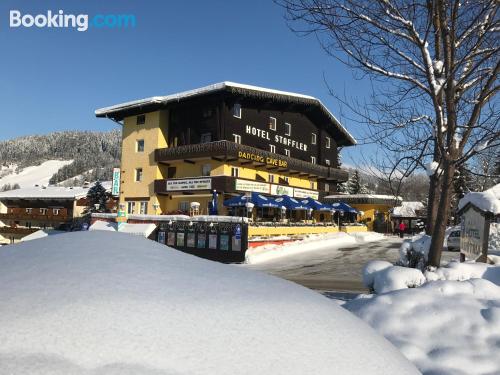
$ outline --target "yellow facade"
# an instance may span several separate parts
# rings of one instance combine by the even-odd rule
[[[168,110],[145,113],[145,123],[137,126],[137,116],[131,116],[124,119],[122,134],[122,149],[121,172],[120,203],[122,209],[127,209],[127,202],[131,201],[135,202],[134,214],[140,214],[140,202],[147,202],[147,214],[162,214],[174,212],[179,210],[180,202],[200,202],[200,209],[199,214],[208,214],[208,203],[211,199],[211,195],[207,192],[189,195],[184,195],[180,192],[171,193],[167,196],[154,194],[154,180],[167,178],[167,166],[155,162],[154,153],[156,149],[168,147],[166,129],[168,129]],[[267,183],[278,183],[279,178],[288,178],[288,186],[313,190],[317,189],[317,182],[311,179],[280,173],[274,173],[264,169],[258,169],[214,160],[210,158],[198,158],[192,163],[181,161],[175,161],[169,162],[169,167],[176,167],[175,178],[190,178],[203,176],[202,170],[204,165],[210,164],[210,176],[232,176],[232,168],[238,168],[238,178],[256,181],[258,176]],[[138,169],[142,169],[142,181],[137,181],[136,174]],[[143,141],[144,151],[138,151],[138,141]],[[225,212],[221,199],[219,199],[219,212]],[[271,180],[270,175],[274,176],[274,181]],[[159,205],[158,209],[153,208],[157,204]]]
[[[389,210],[392,206],[384,204],[364,204],[350,203],[351,206],[363,212],[360,221],[365,222],[369,230],[372,231],[373,229],[373,224],[375,220],[377,212],[379,213],[383,213],[386,218],[390,217],[389,216]]]

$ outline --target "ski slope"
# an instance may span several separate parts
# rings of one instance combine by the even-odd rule
[[[14,185],[15,183],[19,184],[21,188],[32,187],[35,185],[48,185],[51,177],[61,168],[66,165],[71,164],[73,160],[62,161],[60,160],[49,160],[37,166],[32,166],[24,168],[19,174],[12,173],[0,178],[0,188],[6,184]]]

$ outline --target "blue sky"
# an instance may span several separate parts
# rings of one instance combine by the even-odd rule
[[[339,115],[339,104],[329,95],[323,76],[336,91],[360,95],[368,89],[365,83],[354,79],[351,71],[324,53],[314,36],[300,37],[289,30],[283,17],[284,10],[269,0],[199,1],[69,1],[19,1],[3,0],[0,4],[0,48],[2,55],[0,62],[0,102],[3,110],[0,140],[28,134],[43,134],[53,131],[70,129],[91,130],[108,130],[117,127],[110,120],[95,119],[93,111],[97,108],[139,98],[167,94],[190,89],[225,80],[308,94],[319,98],[334,114]],[[90,29],[83,33],[72,29],[9,28],[9,10],[19,10],[23,14],[46,14],[48,10],[58,12],[60,8],[67,14],[134,14],[137,22],[135,28],[123,29]],[[344,162],[351,163],[356,160],[361,150],[357,147],[343,152]],[[354,136],[361,135],[360,125],[340,119]]]

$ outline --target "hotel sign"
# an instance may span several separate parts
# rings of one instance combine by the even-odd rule
[[[489,228],[489,222],[483,214],[478,210],[471,206],[462,214],[461,223],[460,252],[470,259],[475,260],[482,257],[486,260],[488,246]]]
[[[287,161],[280,159],[269,157],[264,156],[254,153],[246,152],[242,151],[238,151],[238,157],[240,158],[249,160],[254,161],[265,164],[270,165],[286,168],[288,165]]]
[[[166,191],[175,191],[198,190],[211,190],[211,178],[194,178],[190,179],[175,179],[166,181]]]
[[[294,188],[294,192],[293,196],[296,198],[306,198],[308,197],[312,198],[316,200],[319,198],[319,194],[317,191],[302,189],[298,188]]]
[[[270,185],[266,183],[257,182],[255,181],[236,179],[235,182],[235,190],[244,191],[256,192],[269,194],[270,192]]]

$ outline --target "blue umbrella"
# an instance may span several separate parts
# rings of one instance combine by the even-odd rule
[[[352,207],[347,204],[343,202],[337,202],[339,203],[335,203],[331,204],[332,208],[336,210],[336,211],[340,211],[350,213],[357,213],[358,211]]]
[[[331,211],[331,207],[320,202],[310,197],[306,197],[308,198],[301,200],[301,203],[308,206],[310,208],[311,208],[316,211]]]
[[[218,215],[218,211],[217,207],[218,203],[218,199],[216,190],[213,190],[211,204],[210,211],[210,215]]]
[[[282,205],[278,203],[273,199],[264,196],[256,192],[252,192],[250,197],[244,195],[236,197],[231,198],[227,200],[222,204],[227,207],[245,207],[246,203],[249,202],[253,203],[257,207],[265,207],[278,208],[282,206]]]
[[[283,206],[287,208],[287,210],[308,210],[309,208],[307,205],[302,203],[295,199],[290,197],[287,195],[283,195],[273,200],[281,206]]]

